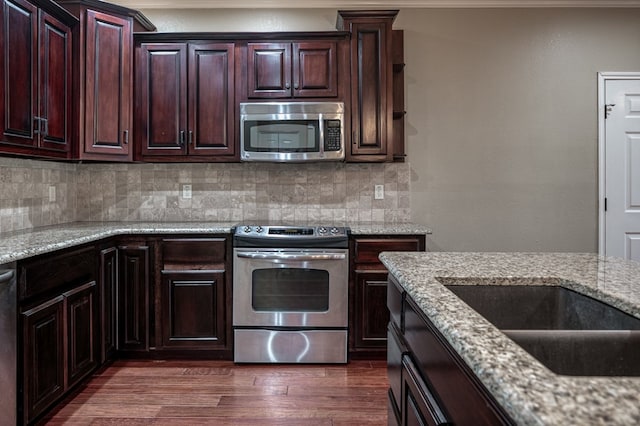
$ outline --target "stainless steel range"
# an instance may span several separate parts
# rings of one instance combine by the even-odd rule
[[[234,361],[253,363],[347,363],[348,285],[348,228],[328,226],[274,226],[242,225],[235,228],[234,235],[233,321],[234,331]]]

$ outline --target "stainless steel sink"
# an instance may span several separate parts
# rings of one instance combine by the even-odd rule
[[[632,330],[501,330],[505,334],[549,369],[557,374],[577,376],[640,376],[640,331]]]
[[[446,287],[510,338],[555,373],[565,375],[590,376],[640,376],[640,320],[608,304],[559,286],[493,285],[446,285]]]

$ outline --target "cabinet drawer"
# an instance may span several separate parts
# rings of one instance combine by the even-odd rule
[[[218,238],[186,238],[162,239],[162,256],[164,269],[200,269],[213,268],[213,265],[224,263],[226,258],[226,244],[227,238],[222,237]]]
[[[391,322],[388,327],[387,350],[387,371],[389,383],[389,396],[395,412],[398,413],[401,406],[402,388],[402,360],[404,355],[408,353],[406,346],[402,337],[400,337],[400,333]]]
[[[424,249],[424,245],[419,237],[406,237],[404,238],[393,238],[389,239],[385,238],[375,239],[356,239],[354,243],[355,247],[354,252],[354,263],[380,263],[378,256],[380,252],[387,251],[420,251]]]
[[[66,252],[43,255],[20,263],[19,299],[23,300],[36,295],[44,293],[55,288],[94,280],[97,268],[95,248],[91,246]]]
[[[448,343],[444,339],[434,328],[411,299],[407,297],[405,305],[405,329],[404,334],[406,342],[416,361],[416,366],[424,377],[432,386],[454,424],[459,425],[472,425],[476,426],[485,425],[511,424],[510,420],[500,410],[487,391],[463,362],[447,347]]]
[[[432,392],[429,385],[423,380],[418,370],[408,354],[402,357],[402,420],[403,425],[413,425],[417,424],[431,426],[449,426],[453,424],[441,406],[437,398]]]

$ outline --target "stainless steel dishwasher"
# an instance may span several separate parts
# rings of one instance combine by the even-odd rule
[[[16,317],[17,313],[16,284],[16,275],[15,264],[5,264],[0,266],[0,388],[2,391],[2,396],[0,399],[0,413],[2,413],[2,419],[0,423],[11,425],[16,425],[17,405],[16,397],[17,391],[17,368]]]

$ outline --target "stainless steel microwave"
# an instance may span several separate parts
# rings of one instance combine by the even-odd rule
[[[301,162],[310,161],[340,161],[345,159],[344,121],[344,104],[340,102],[266,102],[262,103],[240,103],[240,136],[241,146],[240,151],[241,161]]]

